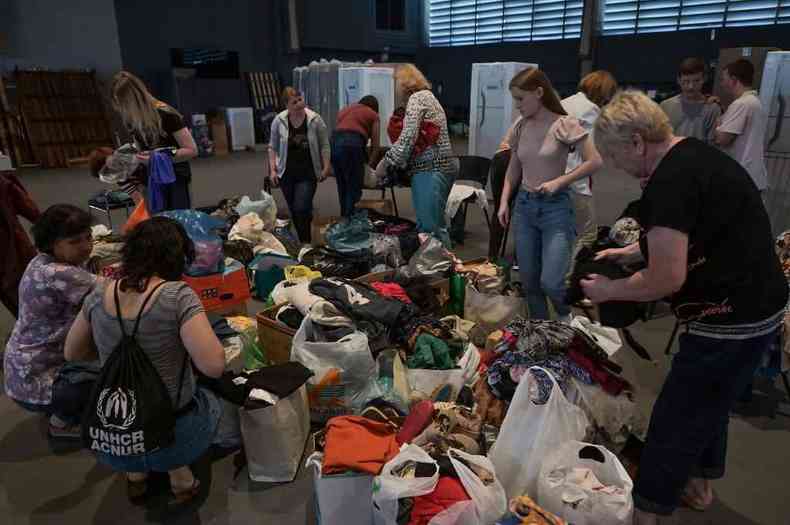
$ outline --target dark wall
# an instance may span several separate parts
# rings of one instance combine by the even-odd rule
[[[106,79],[121,67],[121,56],[113,0],[78,0],[53,2],[49,0],[2,0],[0,10],[0,32],[8,32],[7,48],[0,51],[0,70],[10,70],[16,67],[25,68],[40,67],[52,69],[74,69],[78,68],[95,69],[101,79]]]
[[[699,56],[709,62],[717,60],[720,49],[726,48],[750,46],[757,47],[769,46],[790,49],[790,27],[781,25],[764,27],[716,29],[712,41],[710,29],[646,35],[631,35],[604,37],[598,39],[596,45],[596,67],[611,71],[621,83],[645,84],[656,83],[670,83],[674,81],[679,63],[685,58],[691,56]]]
[[[417,65],[434,85],[434,89],[448,113],[457,118],[463,118],[460,114],[468,111],[470,97],[471,67],[473,63],[490,62],[507,62],[511,61],[537,63],[546,72],[558,91],[562,93],[572,91],[577,81],[579,68],[577,59],[579,39],[567,40],[547,41],[524,43],[514,43],[466,47],[436,47],[420,49],[417,54]]]
[[[313,50],[328,49],[338,51],[357,51],[381,53],[385,46],[390,47],[393,53],[404,54],[413,54],[420,45],[422,33],[422,2],[418,0],[406,0],[405,32],[385,32],[376,30],[376,0],[302,0],[299,7],[300,15],[301,45],[304,50]]]
[[[115,0],[123,63],[123,67],[144,78],[156,95],[175,105],[175,82],[171,74],[170,49],[196,47],[238,51],[241,71],[270,71],[274,68],[273,19],[273,1],[259,0],[226,0],[222,1],[200,0]],[[248,89],[242,79],[194,79],[179,81],[182,113],[204,112],[210,108],[220,106],[250,106]]]

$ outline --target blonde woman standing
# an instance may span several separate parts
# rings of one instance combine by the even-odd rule
[[[395,166],[408,171],[411,176],[412,199],[416,214],[418,232],[433,234],[449,248],[450,240],[444,216],[448,196],[458,170],[458,162],[453,153],[448,131],[445,112],[431,90],[431,86],[422,73],[412,63],[398,67],[396,74],[397,89],[401,100],[408,100],[406,108],[402,131],[377,167],[379,178],[385,176],[388,166]]]
[[[197,155],[197,146],[180,113],[172,107],[154,97],[139,78],[129,72],[121,71],[112,80],[112,104],[119,114],[141,152],[138,157],[146,167],[149,163],[151,152],[163,148],[172,155],[176,182],[162,187],[165,210],[182,209],[191,208],[190,184],[192,175],[189,160]],[[142,171],[137,182],[146,184],[148,176],[148,169]],[[135,185],[127,185],[124,189],[128,192],[136,191]]]

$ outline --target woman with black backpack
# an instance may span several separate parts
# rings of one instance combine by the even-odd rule
[[[67,360],[85,359],[97,348],[102,367],[82,426],[83,440],[102,463],[126,474],[130,500],[139,501],[146,496],[146,479],[149,472],[168,472],[176,503],[184,503],[198,494],[199,484],[188,467],[208,449],[213,440],[221,413],[221,403],[211,392],[197,386],[190,362],[204,375],[216,378],[224,372],[224,350],[212,329],[198,297],[190,287],[180,280],[185,268],[194,257],[194,248],[182,226],[169,218],[155,217],[140,224],[129,234],[122,252],[124,276],[120,281],[105,283],[89,295],[66,340],[65,355]]]

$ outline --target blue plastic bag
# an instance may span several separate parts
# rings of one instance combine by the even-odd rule
[[[357,212],[347,220],[342,220],[331,225],[326,232],[326,241],[328,247],[342,254],[355,255],[359,255],[371,251],[372,247],[372,241],[371,237],[372,227],[366,211],[362,210]]]
[[[221,220],[195,210],[173,210],[160,213],[159,215],[168,217],[180,223],[185,229],[187,234],[193,242],[195,247],[195,259],[185,272],[187,276],[198,277],[224,272],[223,240],[216,232],[225,227],[225,223]]]

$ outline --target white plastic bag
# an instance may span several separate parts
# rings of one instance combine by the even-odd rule
[[[269,194],[261,190],[261,200],[257,201],[253,201],[246,195],[242,197],[235,210],[241,217],[249,213],[256,213],[263,222],[265,231],[271,231],[276,227],[277,213],[277,207],[274,198]]]
[[[302,386],[288,397],[280,400],[273,406],[252,410],[240,410],[241,430],[248,462],[249,477],[254,481],[263,482],[289,482],[295,479],[309,434],[310,426],[306,387]]]
[[[434,459],[418,446],[407,444],[402,447],[398,455],[384,465],[380,474],[374,481],[373,507],[374,523],[378,525],[397,525],[398,500],[402,498],[409,498],[429,494],[434,491],[439,479],[439,470],[438,465]],[[398,467],[409,461],[421,463],[430,463],[436,466],[435,474],[431,477],[405,479],[392,473]]]
[[[525,316],[526,312],[524,299],[520,297],[495,294],[486,294],[478,292],[473,286],[467,284],[465,292],[464,307],[464,319],[475,323],[489,333],[502,328],[516,316]]]
[[[333,417],[348,414],[361,409],[366,402],[381,395],[380,389],[376,380],[378,376],[378,367],[371,354],[366,334],[357,331],[333,343],[314,342],[314,324],[310,318],[306,317],[293,338],[291,359],[302,364],[316,374],[308,382],[307,387],[310,406],[311,419],[316,422],[324,422]]]
[[[473,501],[469,500],[455,503],[432,518],[428,525],[482,525],[477,515],[476,507]]]
[[[449,385],[452,390],[449,401],[454,402],[464,385],[471,385],[477,376],[477,372],[480,362],[479,350],[473,344],[469,343],[464,354],[457,363],[457,368],[444,370],[422,369],[405,369],[412,397],[432,399],[434,394],[445,385]]]
[[[606,448],[576,441],[567,441],[548,454],[544,460],[540,473],[538,484],[538,500],[545,509],[576,525],[628,525],[632,524],[633,503],[632,496],[633,482],[617,457]],[[582,459],[580,455],[583,451],[601,455],[603,462],[593,459]],[[595,478],[601,483],[597,486],[591,481]]]
[[[584,438],[589,423],[584,411],[567,400],[550,372],[538,367],[532,367],[523,377],[518,385],[497,439],[488,456],[496,467],[496,471],[509,499],[526,494],[532,497],[536,494],[538,477],[543,458],[560,443],[571,440],[580,440]],[[537,392],[537,380],[531,372],[536,369],[543,370],[549,377],[552,383],[552,390],[546,403],[541,405],[534,403],[532,399]]]
[[[479,523],[483,525],[492,524],[507,511],[507,498],[504,489],[495,472],[495,467],[489,459],[483,456],[478,456],[467,454],[457,449],[449,449],[448,456],[461,482],[475,505]],[[477,469],[482,469],[489,472],[493,476],[493,480],[487,485],[467,464],[471,465]]]

